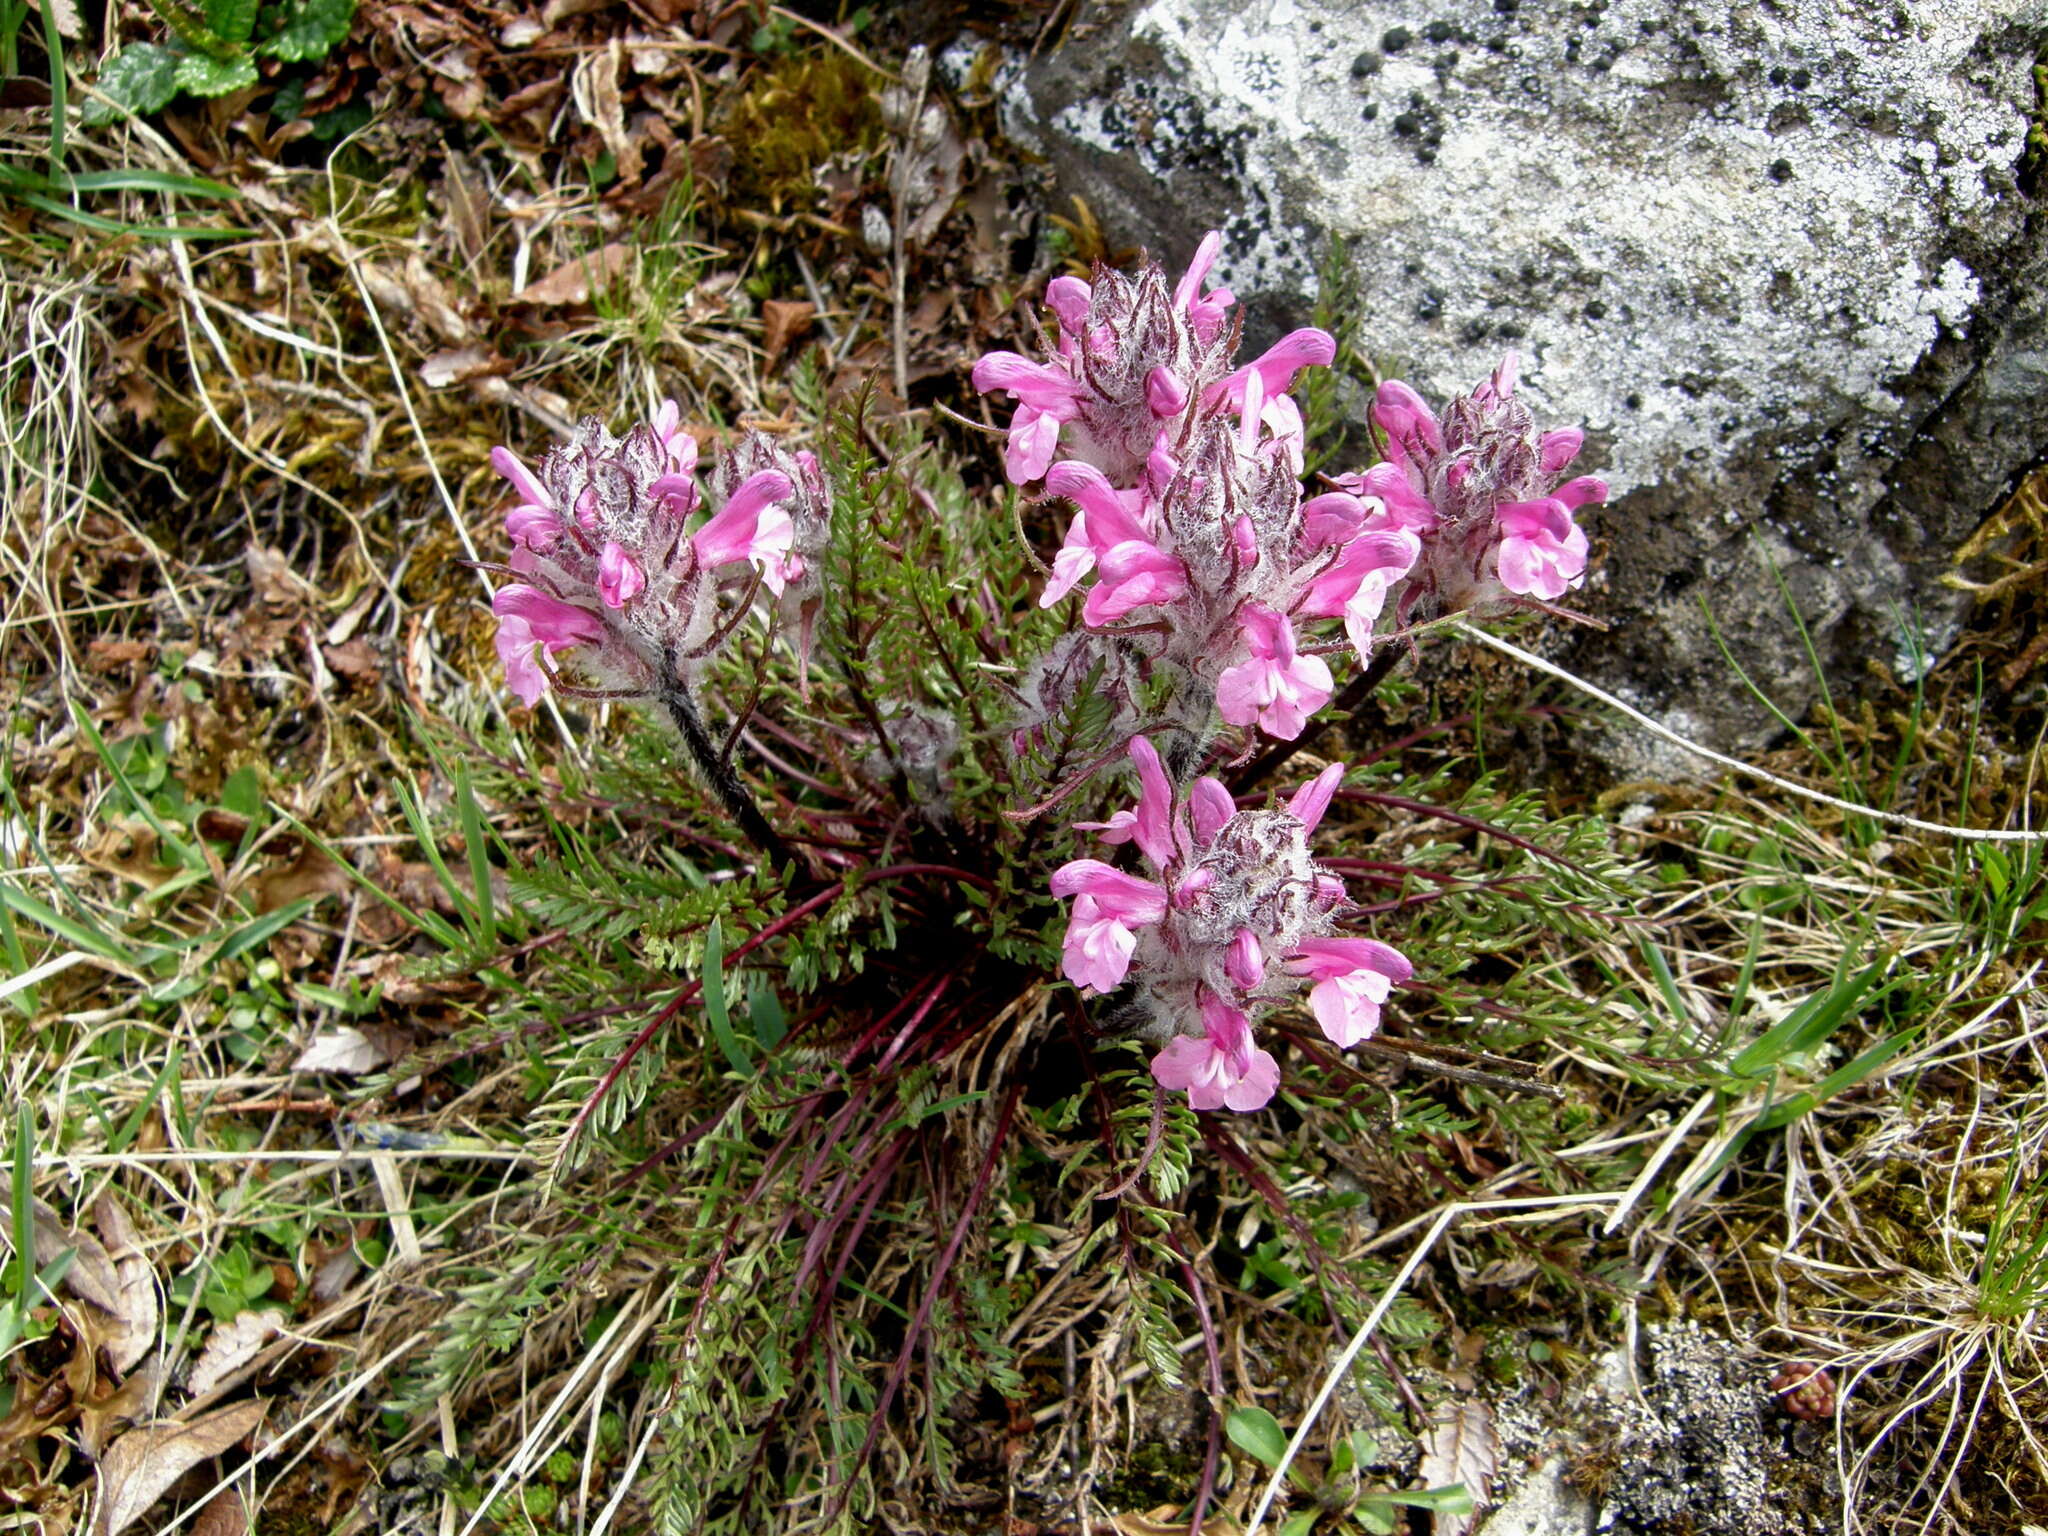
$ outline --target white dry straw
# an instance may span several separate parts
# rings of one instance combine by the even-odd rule
[[[1545,674],[1565,682],[1622,715],[1654,735],[1694,755],[1766,783],[1785,792],[1887,824],[1966,841],[2001,842],[2040,842],[2048,839],[2048,831],[1973,829],[1931,822],[1846,801],[1802,785],[1689,740],[1613,694],[1528,651],[1460,620],[1453,627],[1460,633]]]

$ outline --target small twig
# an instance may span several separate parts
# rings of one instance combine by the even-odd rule
[[[1975,829],[1936,823],[1851,802],[1802,785],[1692,741],[1619,698],[1568,671],[1505,640],[1461,621],[1454,626],[1466,638],[1475,640],[1546,675],[1569,684],[1664,741],[1698,757],[1773,786],[1783,792],[1829,806],[1849,815],[1965,841],[2038,843],[2048,840],[2048,831]]]

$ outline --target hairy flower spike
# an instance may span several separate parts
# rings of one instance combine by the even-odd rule
[[[717,467],[715,513],[692,528],[706,502],[696,477],[699,450],[669,401],[652,418],[617,438],[595,417],[586,420],[533,471],[504,446],[492,450],[492,463],[519,499],[504,515],[512,569],[521,579],[498,590],[492,606],[500,622],[497,645],[510,688],[528,705],[537,702],[553,670],[540,659],[571,653],[584,670],[607,685],[657,696],[674,689],[689,690],[730,626],[726,592],[745,588],[747,567],[801,619],[804,602],[815,604],[815,559],[824,542],[830,506],[815,458],[787,453],[765,439],[747,438]]]
[[[1518,359],[1510,353],[1488,381],[1451,401],[1440,420],[1415,390],[1396,380],[1379,386],[1371,418],[1386,434],[1386,462],[1335,482],[1362,500],[1377,502],[1373,526],[1411,531],[1420,537],[1424,554],[1398,592],[1398,609],[1405,616],[1507,608],[1523,597],[1554,601],[1581,580],[1587,563],[1588,540],[1571,515],[1580,507],[1605,501],[1608,486],[1596,476],[1559,480],[1582,446],[1584,434],[1576,428],[1537,433],[1532,413],[1514,394]]]
[[[1132,984],[1150,1034],[1167,1042],[1151,1067],[1160,1084],[1188,1092],[1194,1108],[1257,1109],[1269,1100],[1279,1081],[1273,1057],[1251,1044],[1256,1017],[1312,981],[1310,1006],[1327,1037],[1346,1048],[1374,1032],[1390,987],[1408,979],[1411,969],[1398,952],[1374,940],[1334,936],[1334,912],[1346,899],[1342,882],[1315,863],[1308,842],[1343,777],[1342,765],[1333,765],[1298,791],[1283,810],[1240,811],[1218,779],[1198,778],[1178,801],[1157,750],[1141,735],[1128,748],[1141,787],[1136,804],[1101,823],[1077,823],[1111,844],[1134,843],[1155,878],[1145,878],[1092,858],[1070,861],[1051,876],[1053,894],[1074,900],[1064,947],[1063,971],[1076,985],[1101,994]]]
[[[1044,362],[996,352],[976,364],[976,387],[1007,390],[1018,399],[1009,455],[1010,477],[1070,502],[1074,510],[1041,600],[1047,606],[1084,589],[1083,622],[1096,629],[1127,624],[1149,667],[1172,680],[1175,761],[1191,761],[1213,718],[1292,740],[1334,690],[1329,668],[1302,640],[1301,623],[1340,618],[1362,662],[1369,658],[1388,590],[1408,573],[1422,548],[1413,530],[1374,520],[1377,505],[1342,489],[1304,501],[1301,480],[1305,449],[1302,415],[1288,393],[1302,369],[1332,362],[1336,343],[1319,329],[1293,331],[1252,362],[1232,369],[1228,291],[1200,292],[1221,243],[1212,232],[1175,288],[1156,264],[1129,278],[1099,269],[1092,284],[1057,278],[1046,293],[1059,333]]]

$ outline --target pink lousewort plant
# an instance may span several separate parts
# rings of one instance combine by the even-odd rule
[[[1219,779],[1200,777],[1176,800],[1165,766],[1149,741],[1140,735],[1128,747],[1141,786],[1136,804],[1101,823],[1077,823],[1110,844],[1133,843],[1154,877],[1147,879],[1093,858],[1072,860],[1053,873],[1050,889],[1073,903],[1062,953],[1065,976],[1092,995],[1132,986],[1143,1032],[1166,1043],[1151,1064],[1154,1078],[1166,1088],[1187,1091],[1193,1108],[1249,1110],[1264,1106],[1278,1086],[1277,1064],[1252,1041],[1256,1018],[1311,982],[1310,1008],[1328,1039],[1346,1048],[1375,1033],[1390,988],[1409,979],[1413,969],[1399,952],[1375,940],[1335,935],[1334,914],[1347,900],[1344,882],[1314,862],[1308,843],[1345,772],[1334,764],[1294,793],[1284,809],[1240,811]]]
[[[1334,483],[1375,506],[1374,525],[1408,529],[1421,538],[1423,556],[1398,592],[1398,610],[1403,619],[1469,610],[1492,611],[1512,606],[1518,597],[1555,601],[1584,578],[1589,542],[1571,516],[1578,508],[1606,500],[1607,484],[1597,476],[1562,477],[1584,442],[1578,428],[1537,433],[1532,413],[1514,394],[1518,360],[1511,352],[1487,382],[1450,401],[1441,420],[1409,385],[1391,380],[1380,385],[1370,415],[1386,435],[1386,460],[1361,474],[1341,477]]]
[[[741,615],[740,599],[757,583],[798,615],[816,599],[815,560],[830,508],[816,458],[785,453],[764,438],[749,438],[721,462],[712,478],[717,510],[705,518],[695,438],[681,429],[677,405],[668,401],[653,418],[616,438],[597,417],[582,421],[569,443],[550,451],[535,472],[504,447],[494,448],[491,461],[519,498],[505,516],[514,581],[498,589],[492,604],[499,621],[497,648],[511,691],[531,706],[557,677],[552,658],[570,652],[582,670],[614,691],[657,698],[692,685]]]
[[[513,549],[505,568],[517,578],[496,591],[497,647],[510,689],[530,707],[551,686],[573,695],[594,692],[562,681],[555,658],[566,655],[609,696],[648,699],[675,725],[696,768],[741,829],[779,864],[789,854],[706,731],[695,699],[698,681],[764,590],[796,631],[800,668],[806,658],[819,595],[817,560],[827,537],[831,503],[820,465],[810,453],[787,453],[765,437],[749,436],[717,463],[708,501],[698,481],[698,449],[672,401],[618,438],[598,418],[588,418],[533,471],[505,447],[494,448],[491,461],[519,498],[505,516]]]
[[[1043,362],[995,352],[976,364],[973,381],[982,391],[1007,390],[1019,400],[1005,462],[1011,479],[1072,503],[1075,511],[1040,602],[1049,607],[1087,581],[1082,622],[1132,635],[1151,664],[1175,679],[1176,762],[1190,762],[1215,713],[1226,723],[1292,740],[1334,690],[1329,666],[1302,643],[1298,625],[1338,618],[1363,664],[1389,591],[1412,568],[1422,548],[1415,530],[1373,517],[1378,507],[1342,488],[1304,501],[1302,418],[1287,392],[1302,369],[1331,362],[1336,343],[1319,329],[1292,332],[1253,363],[1232,370],[1228,291],[1200,292],[1221,240],[1212,231],[1177,288],[1155,263],[1133,279],[1099,270],[1092,285],[1060,277],[1047,290],[1058,334]]]

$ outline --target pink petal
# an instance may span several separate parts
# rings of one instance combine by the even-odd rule
[[[1251,365],[1264,383],[1266,397],[1278,396],[1291,388],[1295,375],[1304,368],[1311,366],[1326,366],[1333,361],[1336,351],[1334,337],[1318,328],[1303,328],[1285,335]]]
[[[1582,505],[1604,503],[1609,495],[1609,487],[1601,477],[1588,475],[1576,478],[1561,485],[1552,493],[1552,498],[1562,503],[1566,508],[1574,510]]]
[[[1241,1113],[1255,1111],[1265,1107],[1276,1093],[1279,1081],[1279,1071],[1276,1059],[1263,1048],[1250,1050],[1241,1076],[1224,1088],[1223,1106]]]
[[[1341,491],[1321,494],[1304,502],[1300,508],[1304,542],[1309,549],[1318,549],[1344,544],[1358,532],[1367,514],[1367,505],[1356,496]]]
[[[1571,463],[1580,451],[1584,440],[1584,432],[1576,427],[1550,431],[1542,435],[1539,444],[1539,465],[1543,472],[1549,474],[1560,472]]]
[[[1003,389],[1014,395],[1019,402],[1040,410],[1062,412],[1070,409],[1072,400],[1083,387],[1070,375],[1053,365],[1033,362],[1014,352],[998,351],[983,356],[973,367],[971,377],[974,388],[981,394]]]
[[[1199,243],[1188,267],[1176,287],[1174,302],[1176,309],[1187,311],[1199,298],[1202,283],[1212,268],[1221,248],[1221,231],[1212,230],[1206,233]]]
[[[1101,910],[1121,920],[1142,924],[1158,922],[1166,913],[1166,893],[1161,886],[1118,870],[1099,860],[1083,859],[1069,861],[1051,874],[1049,885],[1055,897],[1089,896]]]
[[[1188,795],[1188,807],[1193,835],[1198,845],[1208,845],[1218,832],[1236,813],[1236,805],[1227,788],[1217,779],[1204,775],[1191,786]]]
[[[610,607],[619,608],[639,594],[646,585],[645,574],[640,565],[615,541],[606,541],[600,557],[598,588],[601,599]]]
[[[1174,846],[1172,832],[1172,790],[1158,753],[1144,736],[1137,736],[1130,742],[1129,754],[1137,769],[1141,790],[1136,808],[1135,837],[1140,849],[1155,867],[1163,868],[1173,858]]]
[[[1028,405],[1020,405],[1013,417],[1005,453],[1005,473],[1012,484],[1025,485],[1045,475],[1057,449],[1061,422],[1057,416]]]
[[[541,506],[528,503],[513,507],[505,515],[505,531],[513,542],[535,552],[545,552],[552,548],[562,531],[561,523],[554,513]]]
[[[1305,833],[1313,832],[1325,813],[1346,771],[1343,764],[1330,764],[1314,779],[1296,791],[1287,804],[1288,813],[1301,822]]]
[[[1162,366],[1153,369],[1147,379],[1146,390],[1147,404],[1153,415],[1160,418],[1176,417],[1185,409],[1189,396],[1187,386],[1168,368]]]
[[[1265,966],[1263,950],[1258,935],[1248,928],[1240,928],[1226,951],[1224,966],[1226,975],[1239,987],[1248,990],[1258,985],[1263,978]]]
[[[1213,1083],[1216,1067],[1214,1048],[1203,1038],[1179,1035],[1169,1042],[1150,1062],[1151,1075],[1163,1088],[1188,1092],[1191,1106],[1197,1110],[1222,1108],[1223,1094],[1221,1087]]]
[[[1078,986],[1105,993],[1123,985],[1136,944],[1135,934],[1115,916],[1098,911],[1094,899],[1085,895],[1078,899],[1063,943],[1062,968],[1066,978]]]
[[[1372,971],[1397,984],[1406,983],[1413,975],[1413,966],[1400,951],[1379,941],[1362,937],[1305,938],[1287,959],[1286,968],[1291,974],[1320,980],[1361,971]]]
[[[545,509],[552,509],[551,499],[539,481],[517,456],[505,447],[493,447],[490,456],[490,461],[501,477],[509,481],[524,502]]]
[[[1054,312],[1062,329],[1069,334],[1077,336],[1085,331],[1089,308],[1092,301],[1092,290],[1089,284],[1069,274],[1052,279],[1046,288],[1045,302]]]
[[[529,585],[511,584],[497,589],[492,604],[494,614],[501,619],[517,619],[528,625],[536,638],[554,651],[580,644],[596,644],[605,637],[604,623],[598,616]]]
[[[766,557],[786,551],[789,543],[780,541],[781,526],[771,524],[764,539],[762,514],[767,507],[791,495],[793,488],[787,476],[777,470],[762,470],[745,479],[721,509],[691,539],[699,559],[709,567]],[[787,525],[786,514],[781,523]]]

